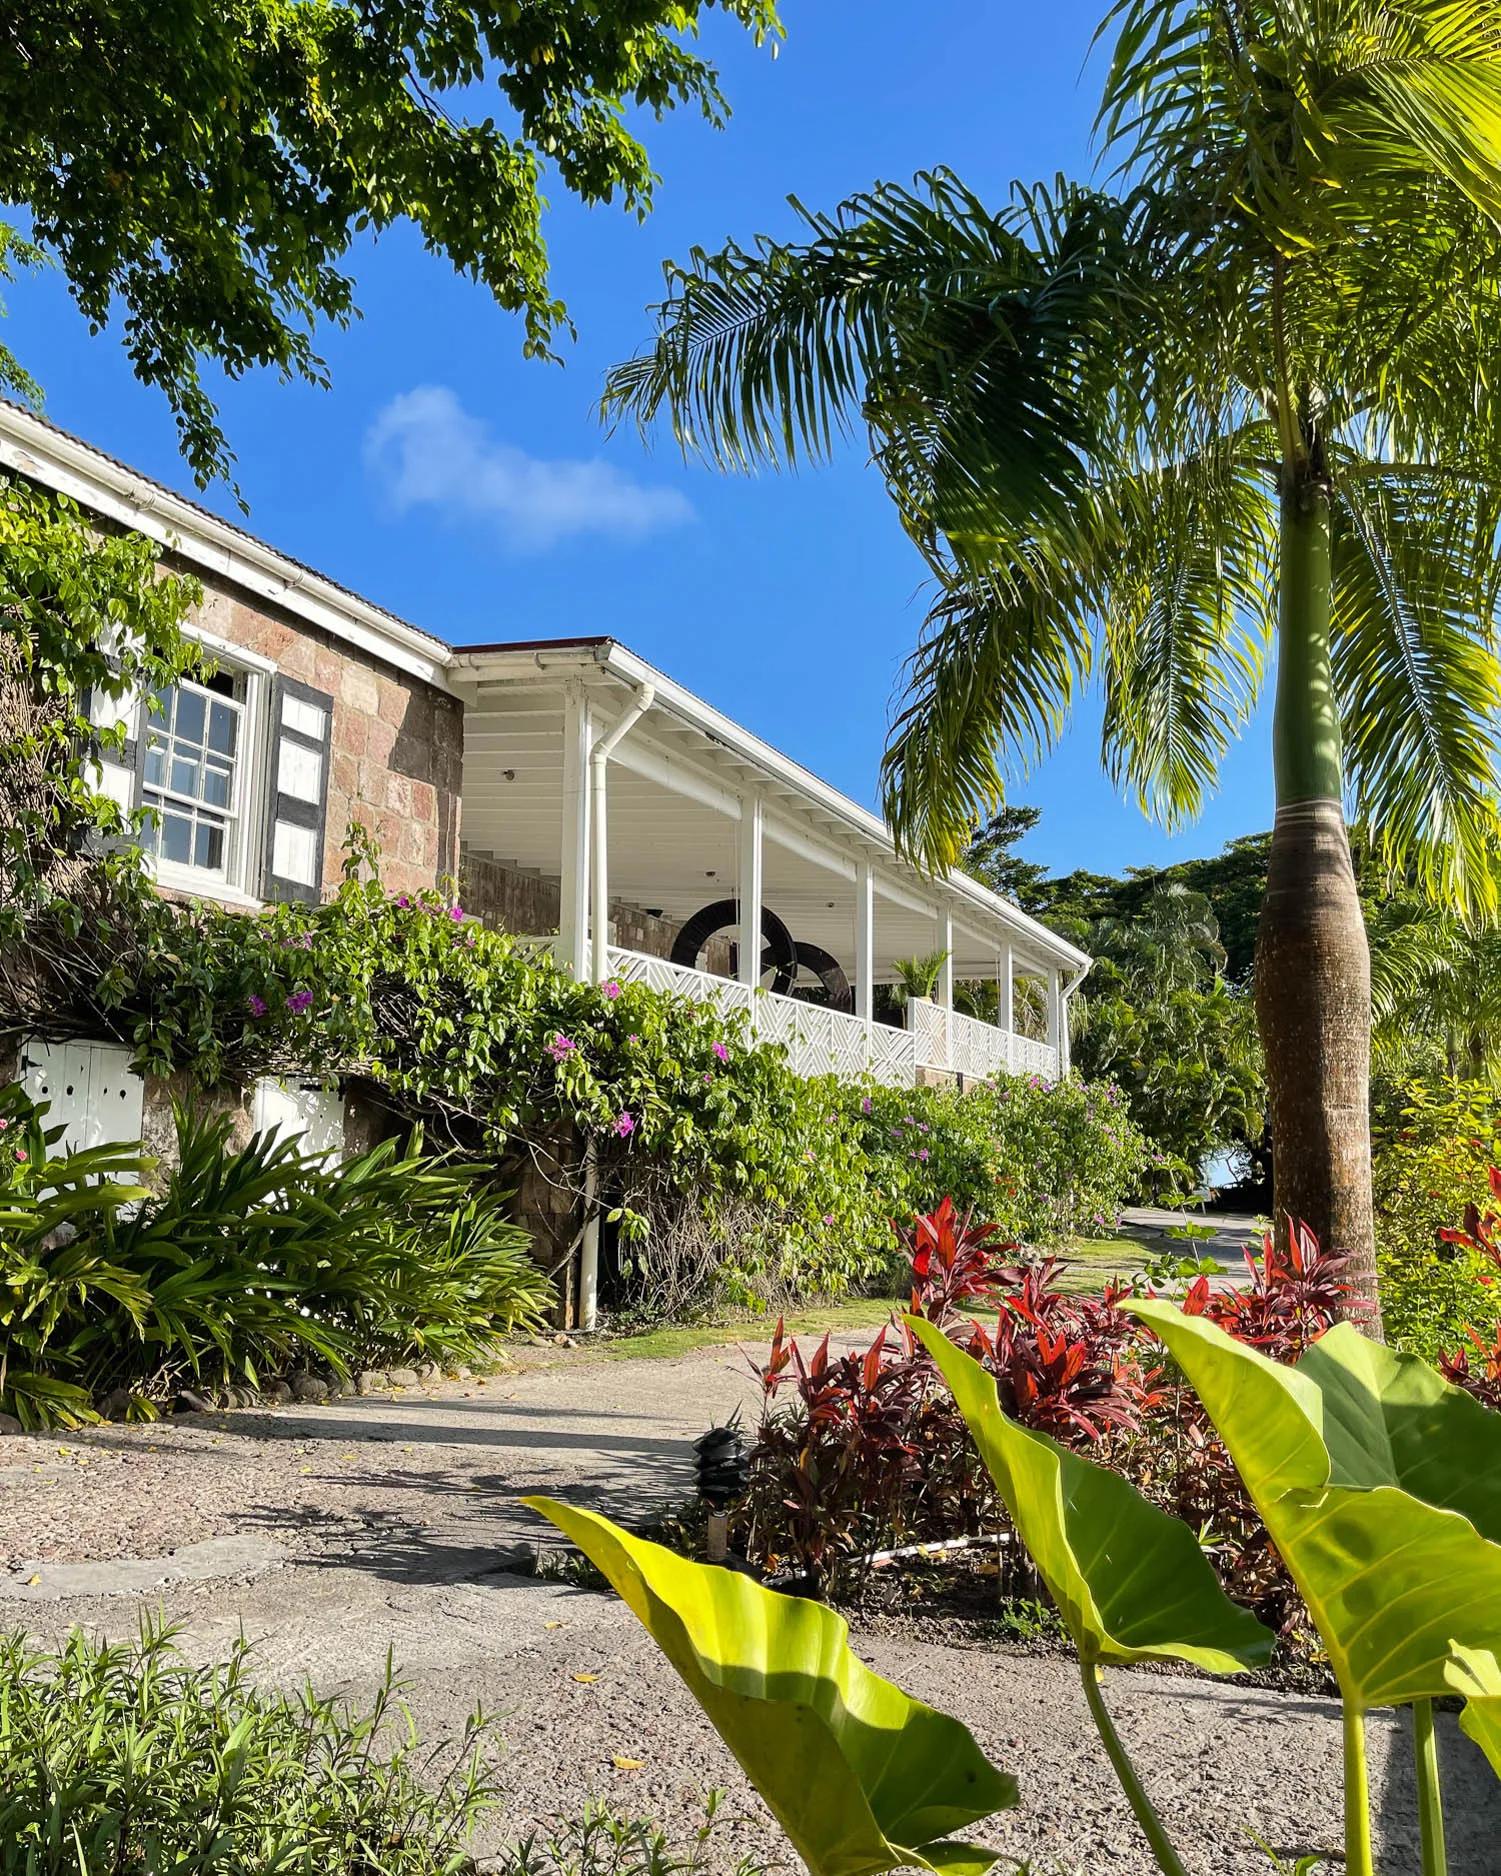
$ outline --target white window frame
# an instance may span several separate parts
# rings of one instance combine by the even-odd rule
[[[268,713],[276,663],[199,627],[183,626],[184,635],[199,643],[217,668],[243,680],[244,696],[240,702],[241,746],[235,762],[235,800],[230,810],[229,850],[223,870],[171,862],[148,850],[142,854],[152,878],[161,886],[232,904],[259,908],[260,861],[263,842],[269,736]],[[149,699],[143,698],[136,705],[143,796],[144,792],[145,740],[149,730]]]

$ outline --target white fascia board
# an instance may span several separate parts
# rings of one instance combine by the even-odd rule
[[[196,508],[162,486],[137,475],[86,444],[12,406],[0,403],[0,465],[72,499],[80,506],[158,542],[188,562],[276,604],[313,625],[437,689],[447,691],[446,670],[453,654],[442,642],[290,560],[247,533]]]
[[[885,822],[691,693],[613,639],[574,644],[532,645],[523,649],[455,650],[453,671],[456,681],[529,676],[542,672],[585,676],[592,672],[619,679],[634,689],[651,682],[657,692],[654,709],[667,711],[844,827],[855,839],[855,855],[873,859],[893,885],[877,884],[884,897],[937,913],[947,901],[959,901],[1030,953],[1084,974],[1092,961],[1085,953],[968,875],[955,871],[930,882],[898,856]]]

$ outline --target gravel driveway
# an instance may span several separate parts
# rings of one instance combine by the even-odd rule
[[[361,1695],[379,1679],[389,1648],[404,1673],[415,1717],[431,1733],[456,1729],[478,1701],[501,1722],[509,1810],[491,1834],[499,1839],[602,1795],[619,1811],[690,1829],[708,1787],[726,1789],[735,1818],[720,1836],[716,1864],[729,1868],[743,1850],[777,1853],[778,1835],[693,1702],[618,1601],[505,1569],[540,1533],[514,1498],[535,1489],[573,1497],[628,1519],[683,1495],[689,1439],[756,1392],[733,1348],[662,1361],[524,1357],[537,1363],[489,1380],[325,1406],[185,1417],[158,1425],[0,1442],[0,1620],[53,1638],[75,1624],[124,1636],[153,1608],[182,1625],[181,1646],[198,1659],[221,1655],[243,1628],[270,1679]],[[1268,1876],[1269,1864],[1247,1834],[1252,1828],[1284,1856],[1338,1845],[1340,1739],[1334,1704],[1176,1676],[1118,1671],[1107,1676],[1107,1699],[1196,1876]],[[857,1632],[855,1644],[875,1668],[968,1722],[996,1761],[1018,1774],[1023,1802],[982,1833],[1015,1858],[1033,1857],[1039,1875],[1107,1870],[1150,1876],[1153,1868],[1088,1723],[1074,1671],[1066,1661],[1004,1648],[958,1649]],[[1501,1829],[1501,1786],[1446,1715],[1440,1718],[1449,1791],[1451,1876],[1496,1876]],[[1371,1742],[1385,1876],[1406,1876],[1418,1866],[1411,1778],[1396,1716],[1373,1716]]]

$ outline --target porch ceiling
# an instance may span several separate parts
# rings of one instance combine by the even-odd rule
[[[801,940],[821,946],[854,972],[857,864],[871,861],[875,886],[875,980],[892,981],[894,960],[940,948],[942,909],[953,917],[955,976],[993,977],[1000,949],[1009,942],[1017,969],[1081,968],[1084,956],[972,881],[928,881],[895,856],[879,822],[779,757],[774,768],[683,710],[680,691],[642,666],[659,686],[659,701],[618,746],[607,771],[610,895],[680,922],[713,900],[738,894],[741,799],[754,791],[764,803],[763,900]],[[617,672],[591,648],[544,647],[530,655],[457,652],[450,679],[466,703],[462,833],[467,846],[514,866],[558,877],[562,852],[566,704],[569,684],[584,685],[600,732],[620,718],[641,679]]]

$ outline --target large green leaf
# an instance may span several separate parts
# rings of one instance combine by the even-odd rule
[[[1460,1719],[1461,1728],[1482,1748],[1495,1771],[1501,1777],[1501,1665],[1493,1652],[1454,1646],[1446,1673],[1450,1691],[1461,1695],[1467,1700]]]
[[[822,1604],[775,1594],[737,1573],[698,1564],[628,1533],[599,1515],[538,1496],[522,1500],[557,1525],[606,1576],[675,1667],[775,1815],[813,1876],[861,1876],[905,1866],[978,1876],[996,1860],[994,1851],[948,1840],[950,1834],[1017,1802],[1016,1780],[990,1765],[963,1724],[916,1701],[866,1667],[849,1649],[847,1624]]]
[[[1489,1648],[1501,1645],[1501,1546],[1491,1539],[1501,1531],[1501,1422],[1419,1360],[1372,1343],[1347,1323],[1329,1331],[1293,1369],[1281,1366],[1206,1321],[1154,1300],[1131,1308],[1157,1332],[1202,1399],[1319,1628],[1347,1701],[1361,1708],[1443,1694],[1451,1641]]]
[[[1021,1537],[1060,1610],[1084,1663],[1119,1663],[1172,1656],[1217,1673],[1232,1673],[1268,1660],[1274,1638],[1250,1612],[1230,1603],[1188,1526],[1147,1503],[1124,1478],[1013,1422],[1001,1411],[993,1378],[930,1322],[906,1318],[942,1371]]]

